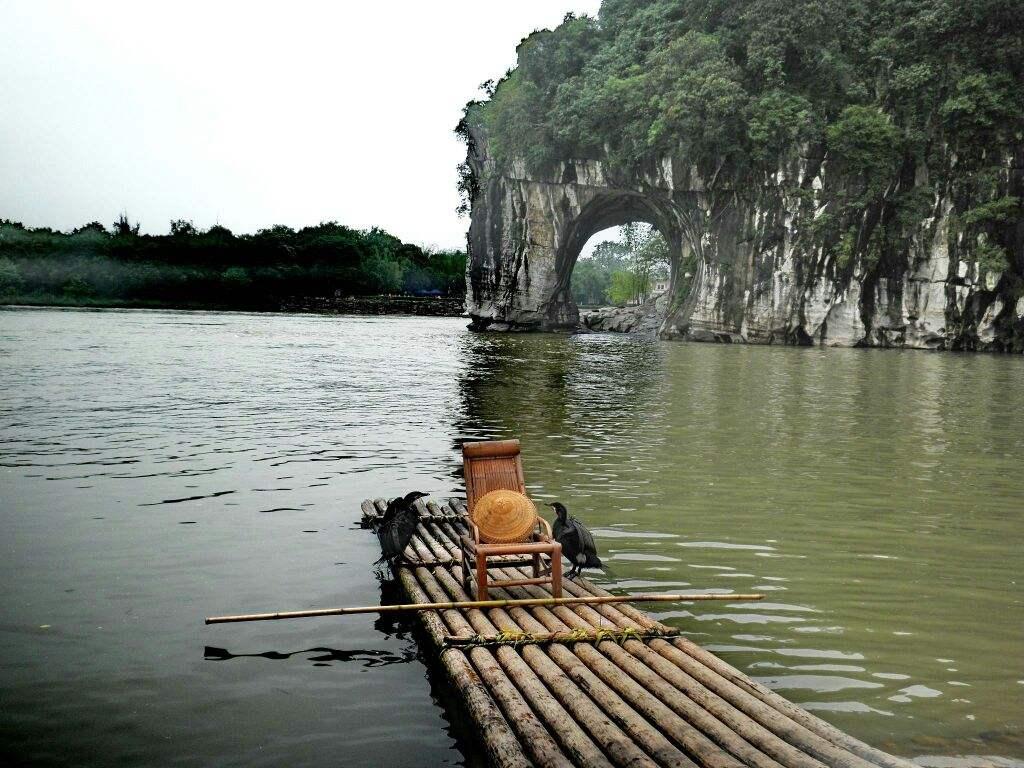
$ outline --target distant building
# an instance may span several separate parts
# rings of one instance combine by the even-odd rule
[[[653,281],[653,294],[661,294],[667,292],[669,288],[669,278],[659,278]]]

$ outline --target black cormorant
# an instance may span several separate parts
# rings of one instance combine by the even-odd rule
[[[376,563],[385,561],[392,562],[404,552],[416,529],[418,522],[419,512],[415,505],[415,501],[428,495],[421,492],[414,491],[390,501],[376,528],[383,556]]]
[[[603,565],[597,554],[597,548],[592,534],[578,519],[569,515],[565,506],[558,501],[548,505],[553,507],[556,513],[556,519],[553,525],[553,536],[562,546],[563,555],[572,563],[572,567],[566,576],[571,579],[579,574],[581,568],[601,568]]]

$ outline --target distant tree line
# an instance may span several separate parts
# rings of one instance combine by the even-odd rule
[[[248,235],[236,235],[220,224],[202,231],[186,220],[172,221],[167,235],[146,235],[123,214],[109,229],[96,221],[67,233],[45,228],[32,228],[0,218],[0,303],[277,309],[285,298],[314,296],[395,294],[461,296],[465,289],[465,254],[459,251],[429,250],[404,242],[381,229],[357,230],[330,221],[297,230],[279,225]]]
[[[661,233],[649,225],[638,223],[629,223],[620,228],[618,239],[599,242],[591,254],[578,260],[571,276],[571,290],[574,301],[580,306],[591,306],[609,303],[619,305],[640,303],[651,297],[654,281],[667,277],[669,261],[668,246]],[[696,267],[684,259],[683,269]]]

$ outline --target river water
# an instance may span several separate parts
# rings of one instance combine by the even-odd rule
[[[478,760],[407,623],[360,617],[205,627],[204,615],[375,603],[388,597],[373,574],[377,540],[357,526],[361,499],[421,489],[441,498],[462,493],[458,445],[462,439],[521,437],[529,492],[539,500],[560,499],[592,528],[609,570],[593,578],[613,590],[767,591],[766,602],[653,607],[651,611],[750,674],[859,738],[932,766],[974,764],[962,755],[1000,756],[1015,766],[1024,762],[1024,561],[1024,359],[1008,357],[866,350],[699,345],[600,335],[485,335],[466,332],[464,320],[177,312],[9,310],[0,320],[0,759],[42,765],[475,765]]]

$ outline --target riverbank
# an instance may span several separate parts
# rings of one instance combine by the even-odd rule
[[[163,310],[264,312],[268,313],[295,312],[319,314],[398,315],[444,317],[459,317],[464,315],[463,297],[426,297],[381,295],[376,296],[322,297],[291,297],[276,305],[253,305],[168,302],[153,300],[136,300],[114,301],[95,299],[73,299],[60,296],[0,298],[0,308],[116,309],[142,309]]]

